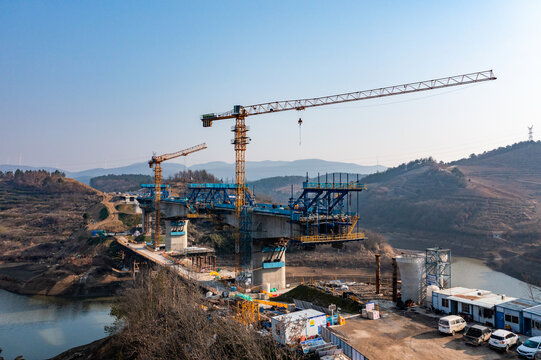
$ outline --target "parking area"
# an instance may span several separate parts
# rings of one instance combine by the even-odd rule
[[[345,336],[350,344],[371,360],[386,359],[476,359],[490,360],[495,359],[518,359],[514,346],[508,353],[498,352],[488,347],[486,343],[476,347],[464,344],[462,332],[453,336],[441,335],[437,330],[437,319],[411,311],[394,312],[384,311],[381,320],[369,320],[358,317],[346,320],[346,325],[334,328]]]

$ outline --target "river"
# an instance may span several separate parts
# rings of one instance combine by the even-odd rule
[[[29,360],[50,358],[70,348],[86,344],[106,336],[104,326],[112,324],[114,319],[109,315],[112,299],[98,300],[83,300],[63,299],[39,296],[24,296],[11,293],[0,289],[0,346],[2,350],[1,356],[10,360],[19,355],[23,355],[25,359]]]
[[[531,299],[533,295],[536,300],[541,302],[541,288],[535,287],[517,279],[500,272],[495,271],[490,268],[481,260],[470,258],[458,257],[454,257],[451,264],[452,282],[452,286],[460,286],[470,288],[488,290],[498,294],[504,294],[508,296],[526,298]]]

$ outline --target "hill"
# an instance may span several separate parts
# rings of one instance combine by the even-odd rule
[[[387,168],[379,165],[375,166],[365,166],[352,163],[348,163],[328,161],[317,159],[302,159],[304,160],[286,161],[259,161],[255,162],[251,161],[246,161],[246,176],[248,181],[256,181],[265,178],[283,176],[306,176],[306,172],[311,177],[315,177],[319,172],[320,174],[337,172],[361,174],[370,174],[379,171],[383,171]],[[234,163],[212,162],[204,164],[194,165],[189,168],[193,170],[198,169],[204,169],[213,174],[218,178],[229,179],[234,179]]]
[[[491,265],[517,277],[541,283],[541,263],[532,258],[532,253],[541,253],[541,214],[539,205],[541,200],[541,142],[525,142],[472,156],[449,164],[437,163],[432,159],[417,160],[388,170],[382,173],[369,175],[362,180],[368,184],[368,190],[361,195],[358,207],[362,225],[379,231],[385,234],[393,246],[422,249],[435,245],[451,248],[456,255],[478,256],[487,259]]]
[[[141,189],[141,184],[150,184],[154,182],[153,176],[148,175],[107,175],[103,176],[100,176],[90,179],[90,186],[100,191],[107,192],[130,192],[137,191]]]
[[[348,172],[348,173],[369,174],[379,171],[383,171],[387,168],[379,165],[375,166],[365,166],[352,163],[335,162],[316,159],[304,159],[306,160],[284,161],[250,161],[246,162],[246,173],[248,181],[254,181],[268,177],[281,176],[305,176],[308,171],[309,176],[317,176],[317,173]],[[184,170],[205,170],[220,179],[232,181],[234,181],[235,166],[234,163],[219,162],[212,162],[185,167],[184,165],[172,162],[166,162],[162,164],[162,174],[164,178],[170,177]],[[140,162],[128,166],[113,168],[97,168],[74,172],[70,171],[58,170],[65,173],[67,177],[73,178],[85,184],[89,184],[91,179],[96,177],[108,175],[120,175],[129,174],[152,175],[153,173],[146,162]],[[58,169],[10,165],[0,165],[0,171],[31,170],[43,169],[50,172]]]
[[[0,278],[0,286],[12,291],[28,294],[59,295],[97,295],[109,293],[116,279],[110,274],[112,260],[107,256],[108,247],[106,240],[98,242],[91,239],[87,227],[108,217],[109,211],[104,209],[104,196],[95,190],[72,179],[66,178],[59,172],[50,173],[43,171],[20,171],[4,173],[0,172]]]

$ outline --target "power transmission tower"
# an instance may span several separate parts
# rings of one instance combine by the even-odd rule
[[[528,141],[533,141],[533,125],[528,127],[529,133]]]

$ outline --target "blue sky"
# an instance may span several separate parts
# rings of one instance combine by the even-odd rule
[[[206,141],[209,148],[179,162],[189,165],[211,161],[233,162],[231,121],[216,122],[212,128],[202,128],[199,116],[203,113],[229,111],[234,104],[248,105],[261,102],[329,95],[484,70],[493,69],[499,80],[477,85],[317,108],[299,113],[294,111],[248,118],[252,143],[248,146],[247,160],[289,160],[309,158],[392,166],[416,158],[430,156],[446,161],[527,139],[527,125],[534,125],[534,137],[541,133],[540,84],[541,28],[538,24],[541,8],[540,1],[431,1],[339,2],[317,1],[230,2],[130,1],[0,1],[0,163],[53,166],[75,171],[95,167],[114,167],[147,160],[154,153],[170,152]],[[297,120],[303,118],[301,146]]]

